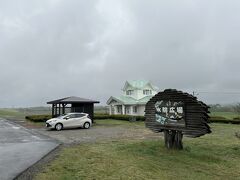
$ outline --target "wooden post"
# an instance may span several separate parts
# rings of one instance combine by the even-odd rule
[[[63,110],[62,109],[63,114],[65,114],[65,110],[66,104],[62,104]]]
[[[181,131],[171,130],[164,130],[165,146],[166,148],[171,149],[176,149],[180,150],[184,148],[183,147],[182,141],[183,135]]]
[[[54,113],[53,117],[56,117],[57,111],[57,104],[54,104]]]
[[[57,115],[57,104],[55,104],[55,110],[54,117],[58,116]]]
[[[54,117],[54,104],[52,104],[52,117]]]
[[[59,102],[59,111],[58,116],[62,115],[61,114],[61,104]]]

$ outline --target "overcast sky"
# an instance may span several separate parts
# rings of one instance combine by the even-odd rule
[[[240,1],[232,0],[113,0],[0,0],[0,107],[24,107],[45,105],[46,101],[73,95],[98,100],[104,105],[111,95],[119,95],[126,80],[144,79],[149,80],[161,90],[168,88],[175,88],[189,92],[240,92]],[[223,103],[240,101],[240,94],[204,93],[199,93],[198,97],[208,103]]]

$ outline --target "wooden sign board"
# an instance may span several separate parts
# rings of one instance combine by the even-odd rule
[[[209,125],[208,106],[202,102],[197,100],[197,98],[187,93],[183,93],[183,92],[172,89],[167,89],[166,91],[160,92],[152,98],[150,100],[146,105],[145,114],[145,122],[146,126],[155,132],[164,132],[165,136],[165,142],[167,146],[179,149],[183,148],[182,147],[182,136],[185,135],[191,137],[198,137],[206,134],[211,132]],[[169,144],[168,140],[174,141]],[[176,140],[178,142],[173,142]]]
[[[160,123],[161,125],[172,126],[180,126],[185,127],[185,119],[184,106],[184,102],[182,101],[161,100],[160,100],[155,103],[155,108],[156,114],[155,112],[156,120],[156,121]]]

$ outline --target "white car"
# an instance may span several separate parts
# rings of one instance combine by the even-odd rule
[[[88,114],[84,113],[68,113],[55,118],[50,119],[47,121],[46,122],[46,127],[51,129],[55,129],[58,131],[62,130],[64,128],[73,128],[82,127],[86,129],[88,129],[90,128],[92,124],[92,120],[90,119]]]

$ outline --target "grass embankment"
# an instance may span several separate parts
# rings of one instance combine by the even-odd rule
[[[4,118],[15,122],[20,124],[26,127],[42,127],[46,124],[42,122],[35,122],[26,120],[25,117],[30,115],[37,114],[42,114],[46,113],[49,114],[49,108],[41,107],[35,107],[31,108],[4,108],[0,109],[0,118]]]
[[[17,118],[24,119],[25,117],[25,113],[23,112],[21,112],[15,109],[11,109],[5,108],[4,109],[0,109],[0,117],[7,118]]]
[[[115,141],[111,143],[83,144],[68,148],[63,149],[58,158],[45,167],[44,171],[37,175],[35,179],[122,179],[206,179],[239,179],[240,175],[240,140],[235,136],[235,132],[239,131],[239,125],[212,124],[213,133],[196,139],[184,138],[184,150],[180,151],[170,150],[165,149],[163,140],[159,141],[151,140],[133,141]]]
[[[46,114],[50,114],[50,109],[47,107],[34,107],[30,108],[4,108],[0,109],[0,117],[4,118],[15,119],[23,119],[21,120],[25,119],[25,116],[39,114],[39,115]]]

